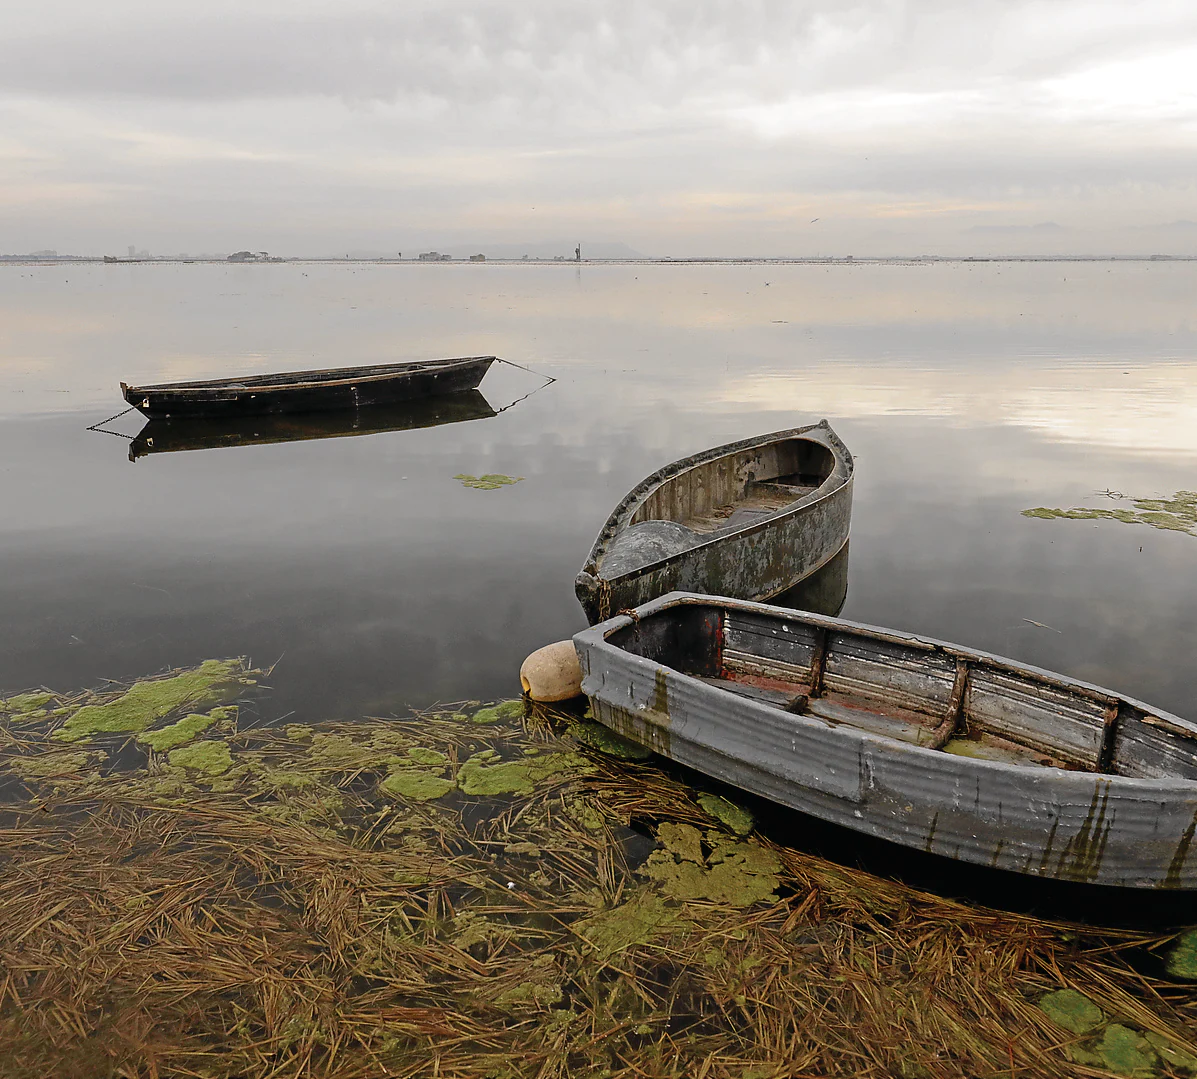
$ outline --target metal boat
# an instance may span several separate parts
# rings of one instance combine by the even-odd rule
[[[670,464],[642,481],[622,500],[602,528],[574,585],[590,624],[678,588],[763,601],[788,590],[824,566],[844,547],[849,535],[854,465],[849,452],[826,422],[781,431],[714,448]]]
[[[619,733],[698,771],[802,812],[880,838],[951,858],[1041,877],[1134,888],[1197,890],[1197,724],[1108,689],[957,645],[817,614],[704,595],[675,592],[574,636],[594,717]]]

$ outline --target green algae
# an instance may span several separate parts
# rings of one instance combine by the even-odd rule
[[[453,781],[423,770],[395,769],[380,784],[380,789],[384,794],[401,797],[414,801],[421,802],[436,800],[455,788]]]
[[[510,761],[498,761],[493,751],[481,751],[468,758],[458,769],[457,784],[463,793],[470,795],[532,794],[537,784],[549,778],[567,775],[582,775],[593,771],[593,766],[582,756],[573,752],[546,753],[539,756]]]
[[[699,804],[706,812],[726,826],[737,835],[743,836],[751,833],[755,826],[755,819],[751,812],[720,796],[709,793],[702,793],[697,799]]]
[[[1082,1065],[1109,1069],[1117,1075],[1133,1079],[1148,1079],[1157,1074],[1158,1057],[1152,1044],[1138,1031],[1117,1023],[1110,1023],[1103,1032],[1101,1038],[1079,1045],[1071,1046],[1069,1052],[1075,1062]]]
[[[418,764],[444,767],[449,762],[445,754],[435,750],[423,747],[414,747],[407,750],[407,756]]]
[[[702,848],[702,835],[698,829],[690,825],[665,822],[658,828],[658,840],[664,845],[665,849],[680,860],[691,862],[701,865],[705,864]]]
[[[170,764],[175,767],[181,767],[210,776],[219,776],[229,771],[233,763],[228,743],[220,740],[208,740],[170,751],[168,758]]]
[[[143,732],[137,736],[137,741],[148,746],[156,752],[165,752],[194,740],[200,734],[215,723],[236,717],[237,711],[235,707],[218,707],[207,713],[198,713],[190,714],[167,726],[153,730]]]
[[[654,851],[642,868],[643,874],[658,882],[665,894],[682,901],[705,900],[742,908],[761,901],[775,902],[781,864],[776,855],[753,842],[734,842],[715,832],[708,832],[706,838],[712,853],[705,860],[702,855],[700,832],[686,824],[662,824],[657,834],[665,849]]]
[[[564,814],[587,831],[593,833],[599,832],[604,828],[606,821],[602,812],[593,801],[582,797],[578,797],[567,801],[564,807]]]
[[[582,720],[573,724],[568,728],[571,735],[579,741],[593,749],[618,759],[638,761],[646,760],[652,756],[652,750],[622,736],[603,725],[589,720]]]
[[[1113,520],[1128,524],[1141,524],[1162,530],[1183,532],[1197,536],[1197,492],[1180,490],[1170,499],[1132,499],[1135,509],[1078,507],[1066,510],[1057,508],[1037,507],[1022,511],[1022,516],[1039,519],[1094,520]]]
[[[545,1010],[561,1002],[564,998],[562,971],[551,955],[536,956],[528,963],[522,965],[518,971],[519,980],[517,984],[499,993],[493,1000],[496,1005],[503,1008]]]
[[[505,927],[498,923],[492,921],[472,910],[459,911],[454,917],[452,924],[454,945],[464,950],[499,939],[505,935]]]
[[[524,702],[520,699],[512,699],[492,706],[480,709],[468,718],[470,723],[482,725],[495,723],[522,717],[525,709]]]
[[[1166,971],[1173,978],[1189,981],[1197,981],[1197,928],[1181,934],[1166,957]]]
[[[300,724],[290,724],[285,727],[284,731],[288,739],[295,741],[301,741],[310,740],[313,735],[313,729],[310,725]]]
[[[464,474],[457,474],[453,478],[460,481],[464,487],[482,490],[493,490],[523,481],[523,477],[514,477],[501,474],[486,474],[480,477]]]
[[[0,698],[0,712],[6,713],[18,716],[40,711],[44,712],[45,707],[55,700],[55,695],[49,692],[34,691],[25,693],[6,699]]]
[[[8,767],[16,774],[27,780],[51,780],[62,777],[75,777],[95,761],[96,754],[89,752],[55,752],[36,757],[16,757],[8,760]]]
[[[1105,1021],[1105,1015],[1097,1005],[1076,990],[1068,988],[1045,994],[1038,1002],[1038,1007],[1054,1022],[1065,1029],[1077,1034],[1087,1033],[1101,1026]]]
[[[1163,1061],[1173,1069],[1191,1074],[1197,1073],[1197,1057],[1173,1045],[1169,1040],[1158,1034],[1148,1031],[1143,1035]]]
[[[642,889],[633,894],[631,898],[617,906],[576,923],[573,928],[601,958],[609,958],[629,949],[664,937],[682,924],[674,911],[661,897],[646,889]]]
[[[196,668],[168,678],[137,682],[119,698],[107,704],[85,705],[68,718],[52,737],[58,741],[77,742],[97,734],[117,732],[141,732],[183,705],[216,703],[230,684],[236,682],[242,669],[241,660],[208,660]]]

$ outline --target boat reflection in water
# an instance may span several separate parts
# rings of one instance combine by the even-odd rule
[[[313,413],[263,415],[218,419],[201,417],[150,420],[129,445],[129,459],[133,461],[151,454],[324,439],[416,429],[491,417],[497,414],[480,391],[473,389],[443,396],[396,404],[357,409]]]
[[[848,589],[848,569],[849,543],[845,542],[840,551],[820,569],[794,587],[767,601],[771,605],[835,617],[839,615],[846,602]]]

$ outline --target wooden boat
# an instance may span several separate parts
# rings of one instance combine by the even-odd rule
[[[602,528],[574,585],[590,624],[676,589],[764,600],[791,588],[830,561],[848,540],[854,467],[851,455],[824,419],[818,424],[786,430],[710,449],[667,466],[641,482],[623,499]]]
[[[475,389],[497,357],[485,356],[380,365],[292,372],[212,380],[138,386],[120,385],[125,400],[151,419],[185,416],[228,416],[352,409],[414,400]]]
[[[934,640],[834,618],[723,598],[675,592],[574,636],[594,717],[620,733],[684,765],[802,812],[883,839],[956,859],[1042,877],[1126,887],[1197,889],[1197,724],[1112,691],[1019,663]]]
[[[149,420],[129,445],[129,459],[133,461],[152,454],[336,438],[424,428],[491,417],[497,414],[479,390],[467,391],[395,405],[381,405],[366,409],[317,413],[232,417],[224,419],[204,417]]]

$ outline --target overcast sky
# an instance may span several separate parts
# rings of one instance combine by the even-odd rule
[[[0,251],[122,252],[129,243],[158,252],[258,249],[298,255],[545,240],[621,241],[650,255],[765,255],[1025,252],[1197,252],[1197,5],[1190,0],[968,0],[786,0],[511,0],[392,0],[388,4],[349,0],[41,1],[0,5]]]

